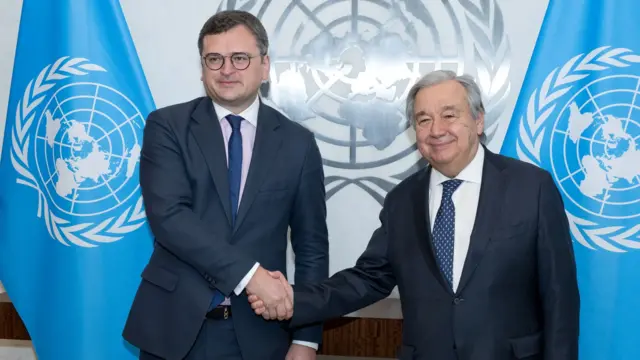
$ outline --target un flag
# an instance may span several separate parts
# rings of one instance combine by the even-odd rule
[[[640,274],[640,35],[640,9],[637,0],[551,0],[533,54],[516,107],[503,144],[502,153],[528,161],[550,171],[562,193],[574,241],[581,297],[580,359],[589,360],[616,359],[640,359],[640,347],[636,344],[640,333],[640,283],[637,279]]]
[[[11,86],[0,172],[0,267],[3,282],[32,339],[38,358],[44,360],[128,359],[137,357],[135,353],[122,339],[121,332],[143,268],[151,254],[152,238],[147,225],[138,182],[138,167],[144,123],[154,105],[118,0],[52,1],[24,0]]]

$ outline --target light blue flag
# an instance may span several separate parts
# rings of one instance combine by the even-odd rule
[[[39,360],[134,359],[137,353],[122,338],[121,333],[143,268],[152,251],[152,238],[146,222],[138,180],[138,164],[146,115],[155,107],[118,1],[72,0],[24,0],[11,86],[0,173],[0,272],[7,291],[29,332]]]
[[[640,5],[637,0],[551,0],[541,30],[501,152],[507,155],[534,163],[550,172],[561,190],[570,224],[576,252],[581,301],[580,360],[640,359],[640,221]]]

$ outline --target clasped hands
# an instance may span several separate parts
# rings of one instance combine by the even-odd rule
[[[265,320],[287,320],[291,318],[293,314],[293,289],[281,272],[277,271],[274,272],[268,271],[260,266],[250,281],[246,288],[252,308],[257,315],[261,315]]]

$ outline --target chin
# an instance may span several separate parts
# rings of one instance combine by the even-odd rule
[[[433,165],[437,166],[440,165],[442,166],[450,164],[452,161],[452,159],[446,158],[434,158],[432,164]]]
[[[440,164],[447,164],[451,162],[452,162],[455,157],[455,155],[451,153],[442,151],[434,155],[432,152],[431,158],[433,163]]]
[[[240,97],[234,94],[225,94],[224,92],[220,93],[220,92],[216,94],[220,100],[229,103],[233,103],[237,101],[238,101],[239,98]]]
[[[431,147],[429,153],[432,157],[438,159],[442,158],[449,157],[454,153],[453,148],[453,147],[449,145],[444,145],[446,146],[435,147]]]

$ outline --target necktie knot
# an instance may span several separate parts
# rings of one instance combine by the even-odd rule
[[[462,181],[463,180],[455,179],[451,179],[453,180],[448,180],[442,183],[443,187],[443,198],[450,198],[457,188],[461,185]]]
[[[241,122],[244,119],[240,116],[231,114],[229,115],[227,115],[226,118],[229,123],[234,131],[240,130]]]

